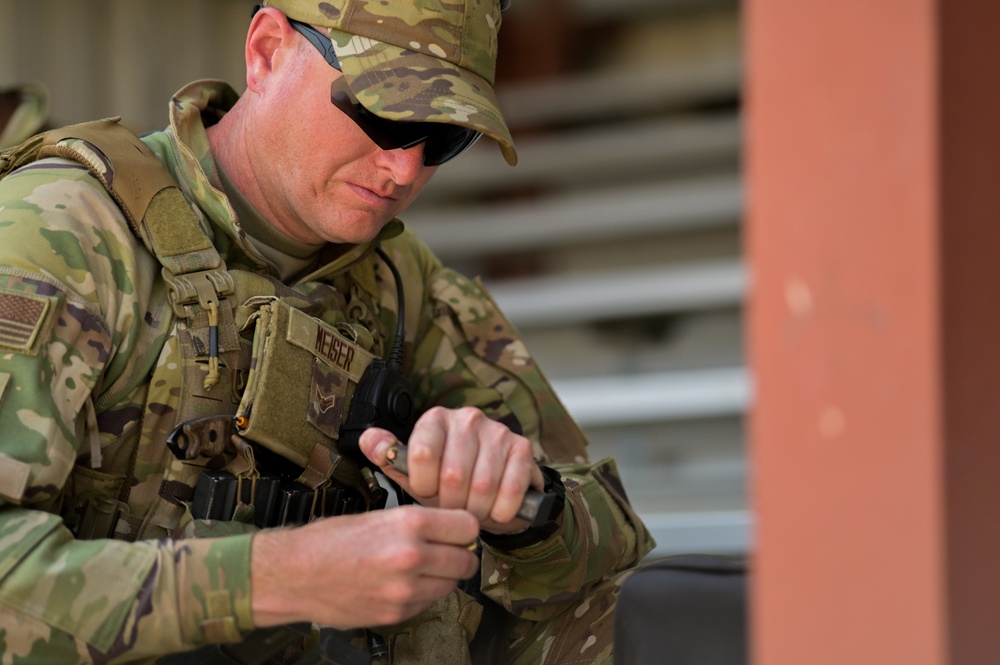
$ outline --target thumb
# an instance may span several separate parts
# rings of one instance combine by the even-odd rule
[[[397,439],[390,431],[375,427],[371,427],[364,431],[359,438],[359,446],[362,452],[369,460],[380,468],[384,468],[389,465],[388,452],[393,446],[401,444]]]

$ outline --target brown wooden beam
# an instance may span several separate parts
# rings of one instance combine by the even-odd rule
[[[1000,558],[1000,317],[994,304],[1000,281],[1000,87],[990,80],[991,63],[1000,63],[999,4],[978,0],[843,0],[832,4],[788,0],[749,0],[746,7],[748,152],[748,248],[752,277],[748,334],[756,390],[751,431],[757,535],[752,590],[754,659],[765,665],[856,663],[954,664],[1000,662],[1000,576],[993,572]]]

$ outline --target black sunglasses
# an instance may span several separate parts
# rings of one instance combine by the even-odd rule
[[[481,132],[464,127],[443,123],[394,121],[383,118],[370,111],[359,102],[342,77],[338,77],[331,85],[331,102],[346,115],[382,150],[405,149],[424,143],[424,166],[438,166],[461,154],[480,138]],[[323,56],[333,68],[342,71],[331,41],[328,37],[308,24],[289,18],[289,24],[306,38]]]

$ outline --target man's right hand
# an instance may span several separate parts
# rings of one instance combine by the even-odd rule
[[[468,511],[408,506],[362,514],[328,518],[298,528],[261,531],[254,536],[251,552],[251,604],[255,626],[260,627],[307,621],[340,628],[387,625],[410,618],[453,591],[458,581],[473,576],[480,565],[477,556],[467,548],[479,535],[479,521]]]

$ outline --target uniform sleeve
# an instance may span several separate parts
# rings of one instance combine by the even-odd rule
[[[431,260],[426,261],[427,296],[423,306],[424,318],[411,355],[420,408],[475,406],[533,442],[537,460],[559,470],[566,488],[566,505],[560,517],[560,530],[543,542],[514,551],[500,551],[487,546],[483,558],[483,592],[520,617],[539,620],[555,616],[597,584],[634,565],[655,545],[650,535],[630,505],[613,459],[592,464],[587,460],[585,436],[566,411],[520,337],[481,285]]]
[[[109,454],[115,438],[94,430],[101,412],[112,407],[98,398],[111,370],[130,353],[145,311],[143,299],[153,284],[152,262],[131,235],[121,215],[101,186],[82,169],[65,160],[46,160],[9,176],[0,183],[0,398],[0,635],[0,659],[4,662],[115,662],[191,648],[208,640],[233,640],[250,627],[249,584],[250,536],[201,541],[129,543],[109,540],[76,541],[59,515],[76,465],[89,471],[93,440]]]

